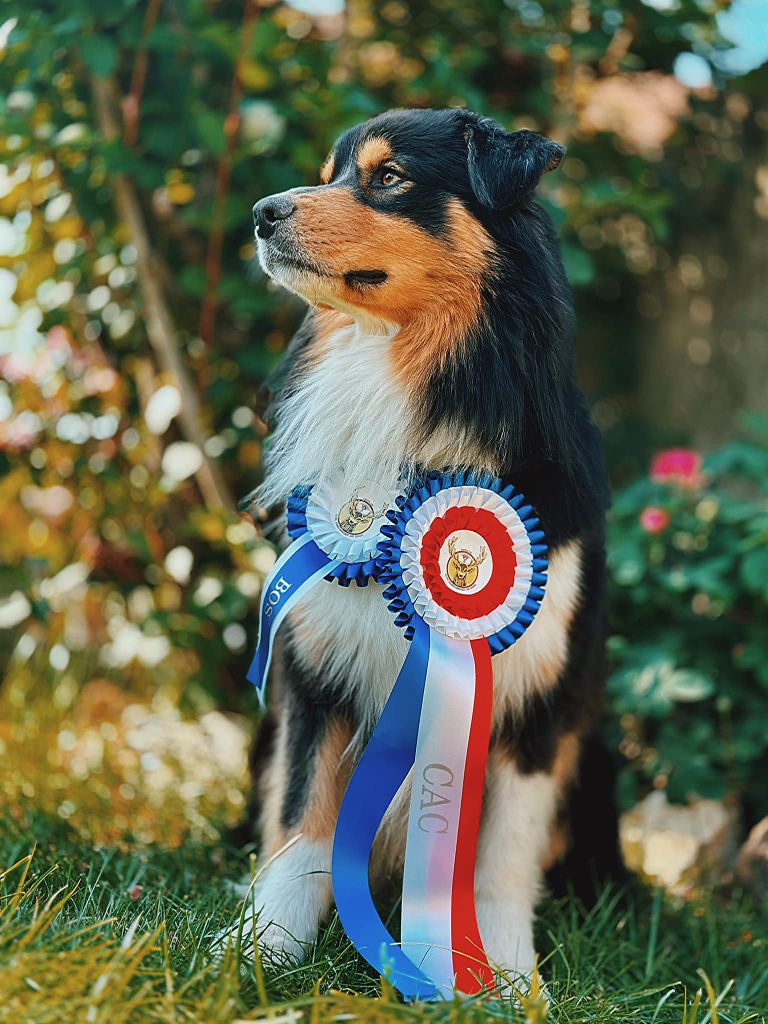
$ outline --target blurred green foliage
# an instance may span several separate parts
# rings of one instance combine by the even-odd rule
[[[245,494],[258,479],[264,428],[258,416],[260,384],[282,353],[302,312],[298,300],[275,293],[256,268],[250,209],[260,196],[317,179],[317,170],[338,132],[388,106],[466,105],[498,118],[506,127],[536,127],[567,143],[570,157],[542,186],[541,197],[558,225],[579,311],[581,376],[619,481],[638,474],[655,443],[679,440],[644,416],[635,387],[647,332],[665,305],[664,281],[678,281],[679,237],[698,227],[703,203],[711,225],[727,215],[726,195],[741,182],[743,159],[764,121],[765,71],[728,81],[716,70],[717,55],[726,48],[715,19],[727,0],[680,0],[670,5],[607,0],[351,1],[345,6],[316,5],[314,15],[289,4],[238,0],[0,1],[0,352],[4,381],[0,388],[0,610],[2,665],[12,675],[42,650],[52,670],[40,687],[74,689],[102,674],[144,696],[160,695],[200,711],[218,704],[253,710],[242,680],[254,629],[254,603],[273,554],[254,528],[236,518],[227,493]],[[618,501],[614,531],[615,618],[626,643],[616,646],[615,704],[642,751],[642,780],[670,778],[676,796],[733,783],[754,794],[744,773],[758,763],[756,697],[764,635],[754,624],[739,656],[731,622],[758,611],[759,550],[740,550],[762,531],[762,504],[736,523],[736,503],[717,490],[723,518],[702,522],[689,495],[667,496],[676,523],[669,547],[636,525],[640,504],[668,500],[642,482]],[[154,283],[172,330],[158,330],[167,349],[180,352],[200,413],[205,457],[225,478],[212,501],[184,415],[188,397],[161,357],[147,277]],[[689,90],[671,74],[676,56],[691,51],[712,62],[713,84]],[[700,591],[723,612],[719,618],[689,608]],[[146,252],[124,212],[131,200],[148,245]],[[739,468],[721,461],[707,470],[714,475]],[[673,541],[688,530],[692,548]],[[692,727],[674,725],[685,711]],[[670,772],[685,759],[689,773]]]
[[[648,477],[643,477],[617,496],[611,517],[609,560],[612,582],[612,618],[616,634],[610,643],[614,669],[608,688],[621,736],[620,745],[630,763],[626,794],[646,789],[649,783],[666,788],[670,799],[682,801],[691,793],[718,799],[730,793],[744,803],[749,819],[768,814],[768,798],[763,782],[768,766],[765,707],[768,696],[768,421],[748,417],[744,436],[706,457],[699,472],[695,452],[660,453]],[[681,473],[674,463],[682,459],[689,467]]]

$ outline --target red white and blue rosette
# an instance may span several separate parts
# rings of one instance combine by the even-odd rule
[[[356,770],[343,801],[334,843],[333,882],[338,911],[347,933],[364,957],[410,998],[450,997],[457,991],[472,994],[493,986],[494,975],[482,945],[475,912],[474,872],[493,705],[492,656],[514,644],[532,622],[544,596],[548,551],[536,511],[514,487],[488,475],[456,473],[428,476],[416,484],[398,514],[392,514],[379,547],[378,580],[387,584],[383,597],[412,644],[380,720]],[[394,942],[376,911],[367,882],[372,843],[388,807],[410,770],[414,769],[404,872],[400,945]]]
[[[291,609],[322,579],[335,580],[343,586],[366,586],[378,571],[378,544],[385,538],[382,530],[389,522],[388,516],[397,509],[397,499],[403,500],[398,490],[388,491],[373,481],[365,481],[357,487],[350,487],[341,473],[310,487],[296,488],[288,498],[286,514],[287,529],[292,542],[278,560],[264,583],[260,603],[258,644],[246,678],[256,687],[262,705],[277,630]]]

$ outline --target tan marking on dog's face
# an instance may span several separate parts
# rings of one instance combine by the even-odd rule
[[[457,199],[449,200],[445,233],[438,238],[404,216],[380,211],[358,200],[350,189],[335,186],[296,193],[297,210],[291,221],[291,243],[319,272],[277,266],[269,271],[279,280],[316,305],[338,309],[356,318],[360,317],[401,328],[392,349],[395,370],[409,386],[418,387],[426,377],[464,339],[480,317],[482,279],[492,257],[495,245],[485,230]],[[352,272],[375,270],[386,274],[386,280],[376,284],[356,283],[344,277]]]
[[[332,150],[326,158],[321,167],[319,177],[322,184],[327,184],[332,180],[335,168],[335,154]]]
[[[406,320],[393,345],[393,356],[397,370],[404,380],[421,385],[434,369],[441,366],[449,355],[459,347],[479,321],[482,309],[482,283],[494,250],[494,243],[475,217],[457,200],[449,200],[447,238],[432,274],[432,290],[419,315]]]
[[[374,136],[364,141],[357,152],[356,161],[362,182],[369,181],[373,173],[380,165],[393,158],[393,153],[390,143],[384,138]]]

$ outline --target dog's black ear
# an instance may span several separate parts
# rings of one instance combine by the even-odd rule
[[[543,174],[558,167],[565,155],[565,147],[534,131],[522,130],[509,133],[491,119],[477,117],[467,122],[465,131],[468,150],[468,168],[470,184],[476,197],[481,204],[491,209],[503,209],[517,206],[535,188]]]

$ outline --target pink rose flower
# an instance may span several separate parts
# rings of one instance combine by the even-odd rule
[[[685,487],[694,488],[700,486],[703,480],[701,472],[702,456],[697,452],[690,449],[678,448],[661,451],[657,453],[652,460],[650,471],[651,480],[656,483],[671,484],[678,484]]]
[[[666,510],[656,506],[648,506],[642,510],[639,519],[642,527],[648,534],[658,534],[664,531],[668,526],[670,522],[670,515]]]

